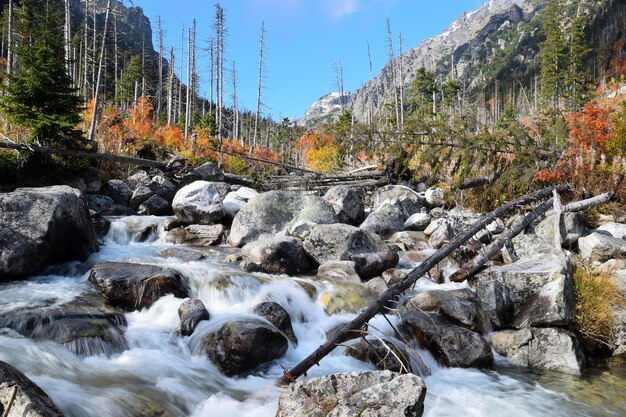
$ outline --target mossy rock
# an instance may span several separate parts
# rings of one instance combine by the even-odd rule
[[[368,288],[362,285],[356,284],[343,284],[339,285],[335,285],[332,289],[324,291],[319,295],[318,300],[324,307],[326,313],[331,315],[341,313],[358,313],[376,300],[375,294]]]

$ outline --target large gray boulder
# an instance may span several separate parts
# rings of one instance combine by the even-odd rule
[[[54,186],[41,188],[20,188],[11,193],[0,194],[0,281],[32,274],[49,264],[58,263],[79,259],[84,260],[91,253],[99,249],[97,237],[90,218],[88,209],[82,200],[80,192],[67,186]]]
[[[560,233],[562,242],[564,247],[570,247],[576,243],[578,239],[586,234],[587,230],[587,223],[584,216],[579,213],[569,213],[569,212],[562,215],[560,223]],[[535,233],[542,238],[549,242],[553,242],[555,233],[555,219],[556,213],[547,217],[535,227]]]
[[[323,198],[331,204],[342,222],[354,225],[358,225],[364,220],[364,205],[357,191],[351,187],[343,185],[339,185],[330,188],[326,193]]]
[[[384,203],[375,211],[370,214],[360,226],[360,228],[385,237],[393,233],[404,229],[405,218],[400,208],[393,204],[389,203]]]
[[[613,308],[613,323],[612,336],[610,342],[613,355],[626,355],[626,269],[616,271],[612,281],[615,285],[622,296],[624,301],[621,306],[617,306]]]
[[[210,315],[202,301],[198,299],[190,299],[183,302],[178,309],[178,313],[180,320],[180,332],[182,336],[190,336],[201,321],[210,319]]]
[[[486,279],[484,280],[479,280],[476,285],[476,291],[477,297],[481,304],[483,310],[489,319],[493,328],[499,329],[508,327],[512,321],[514,312],[513,307],[513,303],[511,300],[508,289],[502,282],[494,279]]]
[[[462,289],[448,290],[442,290],[436,289],[425,291],[416,295],[410,299],[406,305],[407,310],[412,311],[434,311],[439,309],[441,305],[447,298],[456,297],[466,300],[472,300],[476,299],[476,293],[467,287]]]
[[[388,185],[378,189],[372,194],[371,198],[372,208],[375,210],[379,208],[384,202],[389,202],[398,206],[401,210],[406,220],[412,215],[421,211],[421,209],[427,205],[425,198],[421,197],[418,193],[409,188],[404,186]]]
[[[339,224],[333,225],[316,225],[304,242],[304,250],[319,264],[332,261],[353,261],[357,272],[361,278],[365,279],[377,276],[389,268],[395,267],[398,262],[398,254],[377,235],[350,225]]]
[[[133,192],[128,185],[124,182],[116,179],[108,180],[104,189],[105,194],[112,198],[117,204],[128,206]]]
[[[402,323],[411,329],[422,347],[430,351],[437,360],[446,366],[466,368],[470,367],[489,368],[493,365],[494,358],[489,345],[481,335],[463,327],[447,323],[436,314],[420,312],[408,312],[401,315]]]
[[[235,217],[232,224],[228,242],[233,246],[241,247],[247,243],[257,240],[263,237],[271,237],[293,225],[301,221],[308,221],[319,224],[327,224],[338,223],[339,220],[332,206],[320,197],[298,193],[279,191],[271,191],[260,195],[244,206]]]
[[[581,257],[586,260],[603,262],[613,258],[626,257],[626,240],[596,232],[579,239],[578,243]]]
[[[203,349],[209,357],[222,372],[228,376],[238,375],[255,369],[260,365],[277,359],[284,355],[288,347],[288,342],[286,337],[272,325],[258,319],[240,319],[227,322],[221,329],[204,337],[203,342]]]
[[[156,194],[152,196],[138,207],[138,214],[145,215],[157,216],[161,216],[166,215],[171,213],[171,208],[169,202],[164,198]]]
[[[274,238],[261,240],[249,243],[242,248],[242,255],[250,262],[252,262],[259,266],[262,271],[274,274],[284,274],[293,275],[308,272],[311,268],[311,264],[303,248],[302,240],[292,237],[279,236]]]
[[[222,241],[225,230],[225,227],[221,224],[214,225],[191,225],[184,228],[184,233],[182,237],[181,242],[187,245],[201,247],[205,247],[219,245]]]
[[[150,306],[159,298],[170,293],[179,298],[188,298],[190,291],[187,280],[176,271],[156,266],[130,263],[105,262],[96,265],[91,269],[89,280],[109,301],[112,305],[128,311],[138,310]]]
[[[626,224],[620,223],[606,223],[602,225],[596,230],[610,233],[614,237],[620,239],[626,239]]]
[[[389,371],[370,371],[328,375],[293,384],[282,393],[280,398],[276,417],[320,417],[324,416],[341,417],[367,416],[372,417],[419,417],[423,415],[426,387],[422,379],[413,374],[400,375]]]
[[[394,372],[406,373],[411,371],[410,355],[406,349],[405,346],[387,339],[382,339],[372,337],[363,339],[356,343],[346,347],[345,354],[362,361],[372,363],[378,370],[388,370]]]
[[[4,417],[64,417],[47,394],[20,371],[7,363],[0,361],[0,414]],[[7,407],[11,404],[10,408]]]
[[[572,267],[568,258],[563,254],[559,255],[551,254],[538,254],[531,257],[521,259],[511,264],[492,268],[470,280],[471,284],[476,287],[476,281],[485,280],[497,280],[507,289],[513,308],[515,318],[513,324],[516,329],[534,326],[568,326],[574,318],[574,290],[572,276]]]
[[[177,218],[184,224],[194,224],[211,225],[223,219],[225,215],[225,211],[222,202],[222,198],[214,184],[206,181],[197,181],[180,189],[176,194],[172,203],[172,207]]]
[[[223,202],[224,208],[226,213],[229,218],[233,219],[236,215],[246,203],[255,198],[260,194],[257,191],[251,188],[245,187],[240,187],[238,190],[229,192],[224,198]]]
[[[505,330],[488,335],[489,342],[497,353],[505,357],[508,363],[513,366],[524,367],[541,370],[546,370],[577,375],[580,375],[584,362],[584,357],[581,352],[578,340],[574,334],[564,329],[548,328],[530,328],[517,331],[511,330]]]
[[[450,296],[444,300],[439,307],[438,313],[443,317],[452,323],[460,325],[478,333],[484,333],[487,329],[486,320],[486,315],[478,303],[455,296]]]
[[[317,278],[321,280],[328,280],[334,282],[342,283],[361,284],[362,281],[356,270],[356,264],[352,261],[330,261],[319,266],[317,274]]]
[[[181,185],[187,185],[199,180],[204,181],[216,182],[220,182],[224,180],[224,175],[219,169],[215,163],[211,162],[207,162],[199,167],[197,167],[183,177],[181,181]]]
[[[291,317],[286,309],[276,302],[267,301],[257,305],[253,309],[253,313],[264,318],[274,325],[279,330],[284,333],[290,341],[297,345],[297,339],[293,330]]]
[[[25,307],[0,315],[0,328],[9,328],[28,338],[38,340],[49,340],[61,344],[74,353],[81,356],[108,355],[124,351],[127,347],[123,329],[127,323],[123,312],[109,305],[104,297],[99,294],[89,294],[78,297],[72,301],[59,306],[47,306]]]

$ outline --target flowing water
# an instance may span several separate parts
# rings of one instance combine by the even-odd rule
[[[108,356],[78,356],[55,342],[26,339],[7,329],[0,330],[0,359],[22,370],[47,392],[67,417],[129,417],[142,416],[243,417],[248,416],[269,417],[275,415],[280,391],[273,383],[282,373],[281,365],[289,369],[325,341],[325,333],[340,322],[353,318],[353,314],[328,316],[320,303],[310,298],[303,281],[322,290],[332,284],[312,280],[244,273],[222,261],[227,248],[207,250],[205,260],[190,262],[161,256],[160,251],[173,245],[167,242],[162,231],[163,217],[129,217],[114,220],[101,250],[83,263],[71,263],[50,269],[44,275],[0,286],[0,315],[25,307],[54,308],[93,290],[88,280],[89,270],[96,262],[117,261],[153,264],[173,268],[189,278],[193,296],[202,300],[211,314],[211,321],[202,322],[190,338],[177,335],[179,321],[177,310],[183,300],[167,295],[147,309],[126,314],[128,325],[125,330],[128,350]],[[421,351],[421,357],[432,373],[424,377],[428,390],[424,416],[434,417],[453,416],[626,416],[624,368],[610,371],[596,369],[582,378],[547,373],[535,374],[499,367],[492,371],[449,369],[439,367],[428,353]],[[224,377],[199,350],[200,339],[232,318],[250,316],[254,305],[269,299],[278,302],[290,313],[299,344],[290,346],[284,357],[245,376],[234,378]],[[339,372],[374,369],[370,365],[344,355],[339,347],[308,373],[310,377]],[[147,243],[138,243],[137,239],[143,228],[155,224],[159,230]],[[371,323],[379,332],[390,332],[390,326],[386,321],[375,318]],[[416,289],[425,289],[432,285],[422,280]]]

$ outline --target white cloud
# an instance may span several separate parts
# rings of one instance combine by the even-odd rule
[[[323,6],[325,14],[332,20],[338,20],[354,13],[359,9],[359,0],[324,0]]]

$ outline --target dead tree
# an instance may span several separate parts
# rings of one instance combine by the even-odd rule
[[[404,126],[404,74],[402,61],[403,45],[403,39],[402,34],[403,33],[399,32],[398,37],[398,54],[399,88],[399,113],[400,115],[399,126],[401,130]]]
[[[215,21],[214,25],[215,31],[215,35],[216,89],[216,115],[218,142],[218,148],[221,149],[223,137],[223,98],[224,76],[224,59],[225,41],[224,10],[218,2],[215,6]],[[219,163],[221,166],[221,156]]]
[[[257,104],[256,109],[254,129],[253,138],[253,148],[256,147],[257,143],[258,125],[260,116],[261,108],[263,72],[263,56],[264,46],[265,32],[264,21],[262,21],[261,25],[259,47],[259,59],[258,72],[257,95]]]
[[[157,120],[162,110],[162,103],[163,81],[163,31],[161,21],[161,16],[159,15],[157,19],[157,31],[159,54],[158,68],[157,95],[157,107],[155,117]]]
[[[88,136],[88,140],[92,143],[92,146],[97,147],[94,140],[97,123],[99,100],[99,96],[100,86],[104,64],[104,60],[106,41],[106,37],[111,6],[111,0],[108,0],[106,8],[105,21],[103,32],[102,42],[98,72],[94,94],[94,104],[92,114],[92,118]]]
[[[191,28],[188,29],[187,70],[187,84],[186,95],[185,114],[184,137],[185,143],[188,141],[190,121],[191,119],[190,115],[191,111],[191,102],[192,78],[192,32]]]
[[[400,131],[400,119],[398,97],[397,83],[396,74],[395,55],[393,47],[393,38],[391,28],[390,21],[391,20],[387,19],[387,36],[388,58],[388,64],[391,75],[394,105],[396,118],[396,128]]]
[[[182,91],[183,87],[182,82],[184,71],[184,66],[185,44],[185,27],[183,23],[181,33],[181,50],[180,69],[179,73],[180,75],[178,87],[179,87],[178,92],[177,108],[176,117],[176,122],[180,122],[182,114]]]
[[[64,42],[65,52],[66,68],[68,73],[72,78],[72,86],[74,85],[75,81],[73,77],[71,65],[71,55],[72,51],[71,46],[71,16],[69,0],[64,0],[64,11],[65,15],[64,24]]]
[[[237,77],[236,64],[233,59],[232,66],[232,97],[233,105],[232,103],[233,122],[233,126],[232,133],[233,139],[239,139],[239,113],[238,108],[237,85]],[[243,141],[241,141],[241,142],[243,146]]]
[[[341,111],[343,112],[345,108],[344,101],[344,87],[343,68],[343,64],[341,60],[333,64],[333,68],[335,72],[336,80],[336,84],[340,94]]]
[[[445,245],[408,274],[403,280],[392,286],[380,296],[377,300],[350,322],[330,337],[317,349],[293,368],[284,372],[283,376],[277,382],[282,385],[291,383],[304,374],[313,366],[317,364],[352,332],[359,331],[369,320],[382,311],[388,303],[401,295],[408,289],[420,278],[476,234],[497,218],[509,213],[518,208],[527,204],[543,200],[550,197],[554,188],[559,192],[565,192],[570,188],[564,184],[553,188],[549,187],[510,202],[483,216],[476,222]]]
[[[174,48],[170,47],[169,73],[168,82],[168,97],[167,108],[168,116],[167,121],[168,119],[168,125],[172,125],[173,111],[173,101],[174,79],[174,67],[175,63]]]

